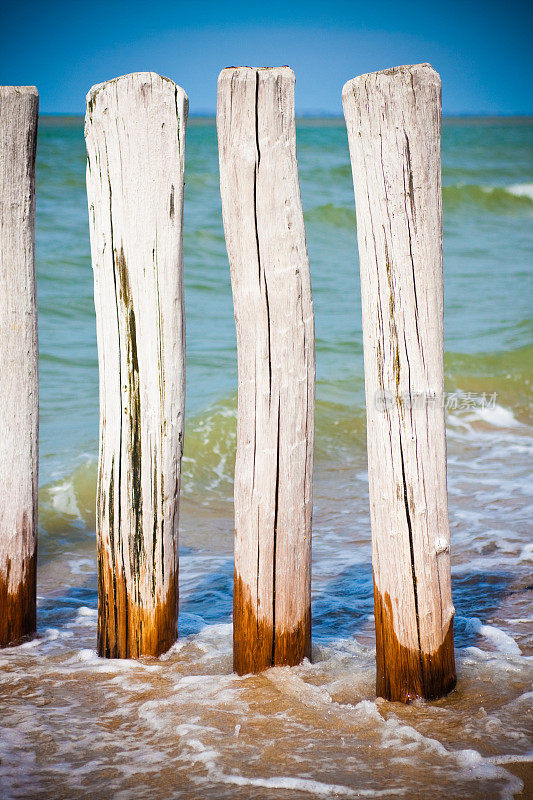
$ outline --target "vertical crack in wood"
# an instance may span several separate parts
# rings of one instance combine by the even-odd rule
[[[408,176],[408,181],[407,186],[405,180],[405,166],[402,167],[403,175],[405,216],[407,225],[409,252],[413,284],[414,306],[414,316],[417,339],[419,346],[419,351],[425,368],[425,359],[424,350],[420,339],[419,324],[419,313],[417,292],[415,267],[413,254],[411,224],[407,206],[407,196],[410,198],[411,213],[416,231],[416,223],[413,179],[408,136],[405,133],[406,142],[405,157],[407,162]]]
[[[260,286],[261,284],[261,261],[259,240],[258,223],[257,192],[257,187],[258,173],[260,158],[258,126],[258,83],[259,77],[257,72],[256,75],[255,106],[255,130],[256,152],[256,157],[254,166],[253,199],[254,223],[258,268],[258,280]]]
[[[395,305],[394,288],[392,272],[392,264],[389,257],[385,228],[383,228],[386,273],[389,290],[389,309],[391,333],[390,337],[392,346],[394,350],[393,361],[393,367],[395,379],[395,383],[396,401],[401,412],[401,398],[399,393],[400,377],[400,368],[399,345],[396,320],[395,315]],[[375,268],[379,269],[377,263]]]
[[[419,607],[415,563],[414,548],[412,524],[410,512],[406,477],[401,433],[399,433],[399,443],[403,486],[405,511],[408,530],[412,580],[414,599],[416,623],[418,647],[418,651],[420,662],[421,674],[423,677],[422,651],[420,630]]]
[[[260,577],[260,506],[258,503],[257,512],[257,561],[256,584],[256,634],[259,640],[259,631],[260,597],[259,587]]]
[[[280,451],[280,424],[281,402],[281,397],[279,394],[278,399],[277,441],[276,465],[275,484],[274,513],[273,536],[273,566],[272,589],[272,601],[273,605],[272,624],[272,649],[271,664],[275,665],[276,629],[276,569],[277,565],[276,556],[278,516],[279,494]]]
[[[171,191],[169,201],[169,217],[171,221],[173,220],[175,211],[174,204],[174,185],[171,186]]]
[[[408,173],[408,183],[409,189],[408,194],[413,222],[416,228],[416,220],[415,197],[413,177],[410,148],[409,139],[406,131],[405,134],[406,146],[405,151]]]
[[[178,86],[175,86],[174,93],[175,110],[176,114],[177,126],[177,131],[178,151],[181,157],[181,152],[180,129],[180,121],[181,123],[179,112],[179,103]]]
[[[254,439],[252,473],[252,489],[250,497],[251,503],[253,504],[256,481],[257,444],[257,354],[254,360],[254,422],[253,431]]]
[[[164,346],[159,275],[157,226],[156,224],[154,246],[152,250],[152,260],[154,269],[157,311],[158,333],[158,367],[159,395],[161,414],[161,419],[159,427],[159,450],[162,455],[163,447],[165,421],[163,416],[165,405],[165,379],[163,354]],[[163,585],[165,580],[164,553],[164,524],[165,520],[164,503],[164,477],[163,466],[161,462],[160,481],[160,497],[157,496],[157,482],[156,478],[157,472],[157,443],[154,449],[154,460],[155,464],[153,496],[154,532],[153,565],[152,563],[153,581],[155,585],[156,545],[155,541],[158,534],[161,542],[161,575]],[[174,186],[172,183],[170,217],[172,219],[174,212]],[[159,500],[161,504],[161,529],[159,533],[156,522],[158,514]]]
[[[256,76],[255,99],[255,134],[256,140],[257,162],[257,168],[259,167],[261,156],[259,144],[259,120],[258,116],[259,112],[259,72],[260,71],[256,70]]]
[[[407,340],[405,326],[403,328],[403,336],[405,352],[405,358],[407,366],[408,378],[408,396],[409,394],[408,402],[411,428],[414,436],[413,415],[413,404],[411,376],[411,367],[408,352]],[[416,444],[416,435],[415,438],[415,452],[418,465],[418,458]],[[403,409],[400,405],[400,411],[403,417]]]
[[[129,460],[128,481],[131,491],[132,530],[130,528],[130,556],[132,576],[134,584],[136,601],[142,603],[140,585],[141,567],[145,557],[143,530],[142,462],[141,426],[142,422],[136,324],[134,305],[123,247],[121,246],[120,254],[115,255],[119,273],[119,293],[123,307],[126,326],[125,336],[127,376],[127,393],[125,399],[126,407],[129,414]]]
[[[304,493],[304,505],[307,500],[306,494],[309,441],[308,437],[309,431],[309,362],[307,350],[307,342],[305,321],[304,316],[302,290],[302,279],[300,274],[299,283],[299,293],[301,320],[303,337],[302,348],[302,354],[303,362],[306,367],[306,382],[305,405],[305,453],[303,481]]]
[[[269,407],[271,406],[272,398],[272,369],[271,346],[271,329],[270,310],[268,286],[265,273],[263,270],[263,275],[265,298],[265,302],[267,318],[267,336],[268,358],[269,380]]]
[[[153,453],[151,450],[150,455],[152,478],[152,495],[153,517],[152,544],[152,599],[156,602],[156,557],[158,533],[158,509],[157,494],[158,490],[157,483],[157,447],[155,447]]]
[[[261,157],[259,138],[259,74],[256,70],[255,103],[255,131],[256,159],[254,167],[253,199],[254,203],[254,224],[257,254],[258,268],[258,277],[260,288],[262,281],[264,287],[267,321],[267,338],[268,350],[269,382],[270,402],[271,400],[272,378],[271,351],[271,340],[270,311],[267,280],[265,271],[262,266],[260,250],[260,240],[258,226],[258,213],[257,190]]]
[[[119,639],[119,604],[117,598],[117,579],[116,556],[114,533],[114,525],[108,520],[108,530],[112,568],[113,602],[113,621],[115,632],[115,649],[111,653],[109,639],[109,601],[106,589],[102,582],[99,593],[98,644],[98,653],[109,658],[117,654],[115,650]],[[118,344],[119,386],[122,393],[122,361],[120,331],[119,295],[117,277],[116,251],[114,241],[112,192],[107,143],[104,133],[104,139],[106,158],[107,178],[109,197],[110,250],[112,265],[116,319],[116,325]],[[122,437],[123,435],[122,412],[119,417],[119,440],[117,485],[118,489],[117,529],[120,532],[121,524]],[[99,582],[103,580],[104,567],[99,556]],[[100,485],[104,474],[99,468],[98,481]],[[124,558],[122,552],[122,574],[125,575]],[[100,610],[100,604],[105,596],[104,608]],[[108,491],[114,490],[114,479],[111,486]],[[113,522],[114,520],[114,498],[113,500]],[[112,461],[112,470],[115,465]]]

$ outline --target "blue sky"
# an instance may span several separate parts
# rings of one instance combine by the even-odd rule
[[[507,114],[532,112],[533,57],[530,42],[533,19],[532,4],[519,0],[501,2],[473,0],[438,2],[332,0],[324,3],[302,0],[262,2],[172,2],[161,0],[119,2],[31,0],[23,3],[3,0],[0,21],[0,84],[36,84],[41,96],[41,111],[83,113],[86,93],[93,84],[128,72],[151,70],[172,78],[188,92],[191,113],[214,113],[216,105],[216,79],[221,68],[232,65],[270,66],[288,64],[296,72],[296,107],[298,113],[341,113],[341,89],[345,81],[359,74],[396,65],[429,61],[442,75],[444,112],[450,114],[478,113]]]

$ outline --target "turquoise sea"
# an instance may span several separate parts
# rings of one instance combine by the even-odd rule
[[[533,118],[446,119],[443,128],[445,330],[449,492],[459,688],[443,701],[405,707],[375,699],[372,583],[366,464],[361,314],[353,188],[344,120],[303,118],[297,122],[297,150],[316,317],[317,396],[313,554],[313,661],[296,668],[276,668],[260,676],[240,678],[231,673],[232,485],[236,427],[236,347],[230,281],[221,217],[216,130],[213,118],[191,118],[187,132],[184,237],[187,343],[187,411],[180,534],[180,640],[166,657],[138,662],[101,661],[96,656],[95,482],[98,433],[98,373],[85,178],[83,118],[41,116],[37,160],[37,254],[40,366],[39,638],[0,653],[0,795],[19,798],[301,798],[309,797],[506,798],[531,796],[533,643],[531,617],[533,487],[531,483],[533,334]]]

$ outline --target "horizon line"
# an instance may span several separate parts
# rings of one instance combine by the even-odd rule
[[[523,113],[519,112],[500,113],[488,112],[457,112],[449,113],[443,112],[442,119],[458,119],[462,118],[479,119],[501,118],[514,119],[533,119],[533,109],[532,111]],[[296,119],[308,118],[317,119],[344,119],[343,112],[305,111],[295,114]],[[86,112],[49,111],[39,111],[39,117],[78,117],[83,118]],[[216,111],[201,111],[188,114],[188,119],[198,118],[199,119],[216,118]]]

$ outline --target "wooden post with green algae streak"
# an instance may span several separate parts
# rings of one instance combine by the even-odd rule
[[[294,74],[288,67],[268,69],[232,68],[221,71],[218,84],[217,118],[223,219],[232,280],[238,351],[238,412],[235,478],[235,564],[233,610],[234,644],[234,669],[240,674],[258,672],[273,665],[295,665],[311,653],[310,590],[315,357],[314,352],[314,325],[309,268],[297,171],[294,110]]]
[[[377,695],[404,703],[416,698],[437,699],[456,686],[450,571],[450,538],[447,503],[445,421],[444,416],[442,227],[440,142],[441,128],[441,86],[438,74],[427,64],[400,67],[354,78],[343,87],[343,103],[349,139],[357,213],[357,233],[360,261],[367,416],[367,438],[374,581],[377,676]]]
[[[38,358],[35,253],[35,164],[37,137],[39,96],[36,87],[18,86],[1,86],[0,91],[0,438],[0,646],[16,644],[36,631],[36,575],[38,476]]]
[[[178,603],[178,523],[181,461],[183,446],[185,379],[185,345],[182,255],[182,230],[184,175],[184,151],[188,104],[184,91],[173,82],[154,73],[133,73],[93,87],[88,95],[85,132],[87,147],[87,186],[97,328],[100,387],[100,445],[97,496],[98,606],[98,651],[101,656],[116,658],[160,655],[172,645],[177,635]]]

